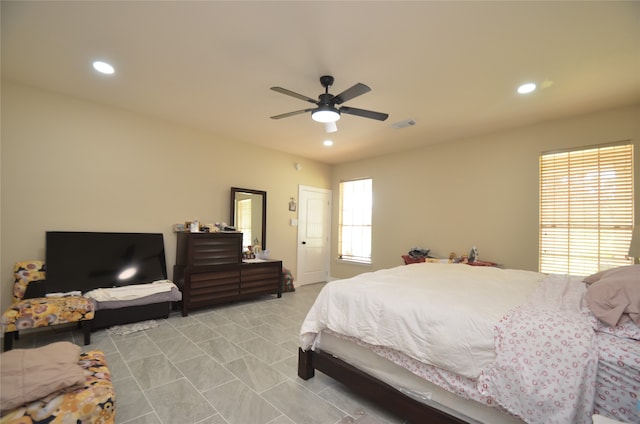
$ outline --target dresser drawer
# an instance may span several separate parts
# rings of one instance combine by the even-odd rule
[[[188,267],[196,267],[231,264],[240,264],[242,253],[242,233],[190,233],[182,232],[177,234],[176,265],[180,265]]]
[[[282,265],[281,261],[275,261],[273,262],[263,263],[243,264],[241,268],[241,276],[240,293],[243,295],[256,294],[281,293],[281,279]]]
[[[233,238],[194,238],[192,242],[192,247],[193,251],[190,266],[203,266],[218,265],[238,263],[238,252],[241,252],[240,240]]]
[[[191,272],[187,272],[186,278],[189,283],[187,302],[191,307],[200,304],[210,304],[230,299],[235,297],[239,294],[240,280],[240,271],[236,269],[212,271],[199,272],[197,271]]]

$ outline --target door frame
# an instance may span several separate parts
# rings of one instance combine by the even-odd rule
[[[301,185],[299,185],[298,192],[298,203],[299,207],[298,222],[299,224],[300,208],[303,203],[303,193],[306,191],[311,191],[320,192],[327,195],[328,203],[327,207],[328,211],[326,215],[326,221],[324,224],[324,228],[326,228],[326,251],[325,256],[323,259],[323,269],[326,276],[326,281],[330,281],[330,268],[331,246],[331,235],[332,231],[331,226],[332,202],[332,190],[323,188]],[[297,236],[296,240],[297,244],[296,254],[297,256],[297,272],[298,276],[304,274],[300,271],[303,269],[302,259],[303,255],[301,254],[302,244],[301,242],[304,234],[300,225],[298,225]],[[302,281],[299,285],[312,284],[308,282],[306,283]]]

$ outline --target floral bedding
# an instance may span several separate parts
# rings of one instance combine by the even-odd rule
[[[478,381],[478,388],[481,393],[492,397],[506,409],[530,423],[548,424],[553,423],[591,423],[598,361],[597,338],[590,321],[588,309],[582,306],[582,298],[586,288],[579,278],[566,276],[550,275],[525,303],[509,313],[496,327],[496,361],[484,371]]]
[[[596,335],[597,339],[597,350],[599,358],[595,387],[595,399],[593,413],[608,417],[624,423],[640,423],[640,413],[637,409],[640,393],[640,343],[636,340],[597,331]],[[416,375],[464,399],[473,400],[506,413],[510,412],[500,405],[494,397],[484,394],[476,379],[467,378],[431,365],[427,365],[393,349],[370,345],[355,338],[330,332],[336,337],[350,341],[366,348],[374,352],[378,355],[406,369]],[[587,417],[585,422],[591,423]]]
[[[608,326],[595,317],[585,301],[586,288],[581,277],[549,275],[525,304],[508,314],[496,328],[497,361],[484,372],[477,385],[481,393],[495,397],[506,409],[530,423],[590,423],[593,412],[624,422],[640,423],[638,397],[640,393],[640,328],[629,319],[614,327]]]
[[[616,336],[607,332],[597,332],[599,361],[596,382],[596,393],[594,405],[595,413],[626,423],[640,423],[640,336],[635,339]],[[618,327],[635,327],[636,333],[640,332],[637,326],[630,321]]]

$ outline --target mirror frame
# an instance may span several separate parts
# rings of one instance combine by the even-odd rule
[[[236,203],[236,193],[247,193],[259,195],[262,195],[262,232],[261,237],[262,245],[262,249],[266,250],[266,233],[267,195],[266,191],[250,189],[235,187],[231,187],[230,200],[230,225],[235,227]]]

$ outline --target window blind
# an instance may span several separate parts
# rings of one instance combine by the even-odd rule
[[[622,144],[559,152],[543,153],[540,157],[539,266],[540,272],[577,275],[588,275],[602,270],[634,263],[627,257],[633,224],[633,144],[626,142]]]
[[[372,179],[360,179],[362,180],[345,181],[340,183],[340,205],[339,228],[339,259],[364,263],[371,263],[371,240],[372,218]]]

